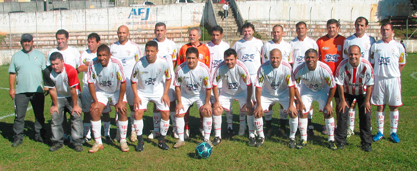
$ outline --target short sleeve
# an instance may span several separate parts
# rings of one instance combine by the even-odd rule
[[[131,83],[137,83],[138,81],[138,75],[139,71],[138,64],[140,62],[137,62],[134,66],[132,71],[131,78]]]
[[[16,58],[14,54],[13,56],[10,63],[8,71],[10,73],[16,73],[15,58]]]
[[[264,75],[262,67],[261,66],[258,70],[257,75],[255,86],[258,88],[262,88],[264,83]]]
[[[344,76],[345,76],[343,72],[344,72],[344,69],[343,68],[339,66],[339,68],[334,72],[336,72],[335,77],[335,81],[337,85],[343,85]]]
[[[400,53],[399,62],[400,65],[405,65],[406,63],[406,55],[404,47],[400,44],[398,44],[399,52]]]
[[[376,44],[374,44],[371,46],[370,53],[370,59],[369,57],[370,61],[368,61],[372,64],[376,63],[375,62],[375,57],[374,59],[375,55],[375,52]]]
[[[172,42],[173,52],[172,57],[172,61],[177,61],[178,51],[176,46],[174,42]]]
[[[66,70],[68,78],[69,87],[74,87],[80,84],[78,77],[78,74],[76,70],[75,69],[75,68],[70,67],[66,67]]]
[[[348,39],[345,39],[343,46],[343,59],[347,59],[348,57],[348,47],[349,49],[348,44]]]
[[[243,64],[240,68],[239,66],[239,74],[242,79],[246,84],[246,85],[250,85],[252,84],[251,81],[250,76],[248,71],[244,66]]]
[[[88,67],[87,76],[87,82],[90,84],[94,84],[96,80],[96,77],[95,72],[93,66],[94,61],[91,61]]]
[[[43,74],[44,86],[48,88],[54,88],[55,86],[55,82],[50,78],[50,74],[52,69],[52,67],[50,66],[46,68],[42,71]]]

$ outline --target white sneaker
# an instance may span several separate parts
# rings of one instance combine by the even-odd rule
[[[189,139],[189,129],[186,129],[184,133],[184,139]]]
[[[201,135],[203,138],[205,134],[204,129],[200,128],[199,130],[201,134]]]
[[[122,140],[124,141],[120,141],[120,147],[123,152],[128,152],[129,150],[129,148],[127,144],[126,140]]]
[[[137,140],[137,136],[136,131],[132,131],[130,137],[131,142],[136,142]]]
[[[158,137],[159,136],[155,131],[151,130],[151,133],[148,135],[148,139],[154,139]]]
[[[240,125],[239,132],[239,134],[237,135],[241,136],[245,134],[246,129],[246,125]]]
[[[175,129],[173,129],[173,132],[172,130],[174,138],[176,139],[180,138],[179,137]]]

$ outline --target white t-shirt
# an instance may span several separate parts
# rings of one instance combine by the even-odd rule
[[[315,40],[307,36],[306,36],[304,40],[302,41],[299,40],[298,37],[297,37],[290,42],[292,49],[291,57],[293,62],[293,69],[297,68],[298,66],[304,62],[305,54],[306,51],[311,48],[318,50],[318,46]]]
[[[213,86],[218,86],[218,84],[222,84],[222,88],[220,94],[236,95],[241,93],[245,93],[247,86],[251,85],[251,80],[248,72],[244,63],[238,60],[237,60],[236,64],[233,68],[229,69],[225,62],[220,63],[220,65],[216,68],[214,77],[212,78],[212,82]]]
[[[398,42],[394,40],[392,40],[388,43],[384,43],[381,39],[379,41],[373,44],[371,48],[371,58],[370,56],[371,61],[370,62],[375,65],[374,66],[374,75],[378,77],[389,78],[401,77],[401,73],[399,69],[399,65],[405,65],[406,63],[406,59],[405,50],[403,46]]]
[[[283,40],[280,43],[276,44],[271,40],[267,42],[266,42],[263,47],[262,50],[262,63],[264,63],[269,60],[270,60],[270,51],[274,49],[278,49],[281,51],[282,55],[282,61],[286,61],[286,62],[291,64],[295,62],[292,61],[291,54],[292,48],[291,44]]]
[[[238,41],[234,44],[233,49],[235,49],[238,55],[238,59],[243,62],[246,66],[248,70],[250,75],[254,75],[256,74],[258,69],[261,65],[261,51],[263,46],[263,42],[259,39],[253,37],[252,40],[248,41],[242,38],[242,39]]]
[[[220,45],[216,45],[211,41],[206,44],[209,49],[210,53],[211,60],[210,71],[212,77],[217,67],[224,59],[224,52],[231,47],[230,46],[227,42],[222,41],[218,44]]]
[[[204,95],[204,92],[212,88],[212,86],[208,68],[204,63],[198,62],[197,67],[191,70],[188,66],[187,63],[183,63],[177,67],[176,72],[176,74],[174,82],[174,86],[180,87],[181,89],[181,96],[187,98],[195,97],[197,96]]]
[[[86,62],[90,62],[95,58],[97,57],[97,53],[90,53],[92,52],[88,49],[82,53],[80,57],[81,65],[85,65]],[[87,86],[88,85],[87,78],[87,72],[84,72],[83,75],[83,85]]]
[[[373,43],[375,43],[375,39],[371,36],[370,36],[365,33],[361,38],[356,37],[356,35],[354,34],[345,39],[343,47],[344,48],[343,53],[343,57],[344,59],[348,58],[348,50],[351,45],[357,45],[360,47],[362,55],[362,59],[363,58],[369,61],[370,61],[370,49]]]
[[[126,81],[126,76],[125,76],[122,64],[119,59],[111,57],[107,66],[103,67],[96,57],[91,63],[90,61],[88,72],[88,83],[91,84],[95,84],[95,88],[96,92],[100,91],[108,93],[114,93],[120,90],[120,85],[121,83]]]
[[[269,95],[277,97],[283,93],[281,92],[283,92],[287,91],[289,87],[291,87],[295,86],[294,79],[292,75],[292,70],[291,65],[284,61],[282,61],[278,68],[273,68],[269,60],[263,64],[261,66],[259,69],[257,77],[257,81],[255,85],[258,88],[262,88],[262,95],[266,94]]]
[[[153,40],[158,43],[158,56],[161,57],[165,58],[168,63],[171,70],[171,73],[174,73],[174,69],[173,62],[177,60],[178,52],[175,42],[167,38],[162,42],[158,42],[156,38],[153,39]]]
[[[137,44],[129,40],[123,45],[121,45],[119,41],[115,43],[113,43],[110,47],[110,51],[113,58],[116,58],[120,60],[123,66],[123,70],[125,71],[125,75],[127,79],[130,79],[132,73],[133,67],[142,55],[140,48]],[[130,82],[128,81],[127,85],[130,85]]]
[[[224,4],[222,8],[227,11],[229,9],[229,5],[225,4]]]
[[[137,89],[139,93],[144,94],[151,96],[159,95],[164,93],[165,78],[167,80],[171,79],[171,73],[169,65],[165,58],[157,57],[154,63],[148,63],[145,55],[135,64],[131,78],[131,83],[137,83]]]
[[[310,71],[305,63],[302,64],[297,67],[294,71],[294,78],[301,88],[306,88],[311,91],[314,92],[318,92],[324,89],[335,88],[336,85],[335,82],[332,71],[328,65],[320,61],[317,61],[317,65],[315,70],[314,71]]]
[[[48,61],[47,59],[46,64],[47,66],[51,65],[51,63],[49,59],[51,54],[54,52],[59,52],[63,55],[64,63],[68,64],[74,67],[75,68],[79,68],[77,67],[81,65],[80,56],[80,54],[78,50],[70,46],[68,46],[68,48],[62,51],[57,49],[56,48],[50,51],[49,50],[48,57]]]

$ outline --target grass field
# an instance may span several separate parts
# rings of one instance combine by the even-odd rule
[[[79,153],[67,146],[55,152],[48,152],[50,145],[38,143],[33,140],[34,134],[33,126],[34,120],[33,110],[28,110],[26,118],[24,143],[16,148],[11,147],[13,139],[13,125],[14,115],[13,103],[8,94],[8,66],[0,66],[0,93],[0,145],[0,170],[117,170],[223,170],[275,170],[279,169],[294,170],[415,170],[417,166],[417,137],[415,133],[417,126],[415,117],[417,94],[417,90],[413,85],[417,83],[417,54],[410,54],[407,59],[407,64],[402,73],[402,89],[404,106],[400,108],[400,114],[398,136],[402,141],[396,145],[387,138],[372,144],[373,151],[368,153],[361,150],[358,123],[358,116],[356,122],[355,135],[347,139],[349,144],[343,150],[333,151],[327,148],[327,136],[321,135],[321,127],[324,123],[322,114],[317,112],[317,104],[315,104],[315,112],[313,120],[316,130],[313,137],[309,136],[308,146],[300,150],[287,148],[288,140],[276,135],[266,141],[262,147],[251,147],[247,145],[247,136],[235,136],[228,140],[224,129],[222,143],[214,148],[212,156],[204,160],[194,159],[194,148],[203,139],[198,133],[199,118],[194,106],[190,123],[192,138],[187,142],[185,147],[173,150],[172,146],[176,140],[171,136],[167,136],[168,142],[171,148],[167,151],[160,150],[157,146],[157,140],[146,140],[144,152],[136,152],[134,148],[136,144],[128,142],[130,146],[130,152],[120,152],[118,144],[109,145],[105,144],[103,150],[93,154],[88,154],[88,149],[92,146],[92,142],[84,145],[84,151]],[[152,109],[145,113],[145,123],[144,134],[147,135],[152,127]],[[51,101],[47,96],[45,104],[45,113],[47,129],[50,137],[50,114],[48,113]],[[276,129],[279,125],[277,106],[275,104],[273,125]],[[385,137],[389,137],[389,116],[387,113],[385,123]],[[376,134],[375,112],[377,108],[373,107],[372,125],[374,134]],[[234,120],[234,127],[237,132],[239,126],[237,113],[235,111]],[[111,136],[115,136],[116,128],[112,122]],[[226,119],[223,115],[223,128],[226,127]],[[234,103],[234,112],[238,106]]]

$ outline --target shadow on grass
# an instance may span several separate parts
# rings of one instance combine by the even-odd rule
[[[0,134],[6,139],[13,143],[14,139],[13,123],[10,123],[0,122]],[[33,121],[25,121],[24,124],[24,131],[23,133],[25,137],[26,135],[30,139],[34,141],[35,136],[34,123]],[[45,123],[46,133],[46,137],[45,144],[50,144],[50,138],[49,134],[50,130],[50,126],[51,126],[49,122],[47,122]]]

